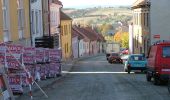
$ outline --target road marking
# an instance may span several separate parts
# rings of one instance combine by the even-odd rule
[[[127,74],[127,72],[74,72],[62,71],[62,73],[75,74]],[[135,72],[130,72],[133,73]]]

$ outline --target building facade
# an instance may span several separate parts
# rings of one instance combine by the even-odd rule
[[[61,42],[60,37],[61,39],[60,30],[60,22],[61,24],[60,19],[60,12],[62,7],[62,3],[60,1],[56,0],[51,0],[50,3],[50,35],[54,37],[54,44],[55,48],[59,48],[60,50],[61,46]]]
[[[35,46],[35,38],[38,37],[42,37],[43,35],[43,22],[42,17],[43,19],[42,12],[42,0],[31,0],[30,5],[30,9],[31,9],[30,13],[31,21],[31,30],[32,42],[32,46]]]
[[[170,41],[170,33],[169,29],[170,31],[169,25],[170,27],[169,19],[170,21],[170,14],[169,7],[170,1],[168,0],[161,0],[163,1],[155,0],[150,0],[151,3],[150,8],[150,17],[151,21],[150,25],[151,31],[150,38],[151,36],[150,41],[151,39],[150,43],[152,46],[155,42],[162,41]]]
[[[133,4],[132,8],[133,12],[133,28],[130,29],[133,29],[133,36],[132,34],[133,38],[133,53],[140,53],[147,54],[149,48],[150,34],[150,16],[149,18],[150,14],[150,4],[148,0],[138,0]]]
[[[10,42],[25,45],[30,45],[30,26],[29,5],[29,0],[2,0],[1,9],[2,9],[1,11],[3,23],[2,28],[2,32],[3,34],[1,40],[3,42]]]
[[[77,31],[73,28],[75,27],[72,27],[72,48],[73,56],[74,58],[78,58],[84,53],[80,52],[83,50],[80,50],[80,47],[82,47],[84,43],[83,41],[84,37]],[[81,53],[82,53],[82,54],[81,55]]]
[[[64,13],[61,11],[61,42],[62,56],[63,59],[68,59],[72,57],[73,56],[72,53],[72,19]]]

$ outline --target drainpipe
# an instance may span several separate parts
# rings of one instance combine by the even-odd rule
[[[79,57],[79,48],[80,40],[78,38],[78,59]]]
[[[90,46],[91,42],[91,41],[90,39],[89,46],[89,56],[91,54],[90,52],[91,44]]]
[[[29,16],[30,24],[30,34],[31,46],[33,46],[33,44],[32,37],[33,39],[32,34],[32,27],[31,14],[31,5],[30,0],[28,0],[29,4],[29,14],[30,18]]]
[[[51,29],[50,26],[51,28],[50,23],[51,25],[50,20],[51,20],[50,17],[50,4],[49,0],[48,1],[48,16],[49,28],[49,37],[51,37]]]

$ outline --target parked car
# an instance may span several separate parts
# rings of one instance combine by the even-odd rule
[[[107,61],[110,55],[110,53],[106,53],[106,57]]]
[[[151,81],[152,77],[153,78],[153,82],[156,86],[157,85],[161,84],[162,81],[168,81],[170,73],[170,42],[160,42],[162,43],[158,43],[154,45],[152,45],[149,51],[149,54],[147,58],[148,58],[147,70],[146,77],[147,81]]]
[[[170,78],[169,76],[168,85],[168,90],[170,94]]]
[[[120,53],[111,53],[109,57],[108,58],[108,62],[111,63],[123,63],[123,62],[119,54]]]
[[[128,49],[124,49],[126,50],[121,51],[121,54],[125,55],[129,54],[129,50]]]
[[[126,73],[127,71],[129,75],[131,71],[132,70],[141,70],[142,73],[145,69],[146,71],[147,59],[141,54],[130,54],[128,57],[127,61],[125,61],[124,70]]]
[[[121,58],[123,62],[124,65],[127,60],[129,55],[121,55]]]

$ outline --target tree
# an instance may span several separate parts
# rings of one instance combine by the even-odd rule
[[[129,33],[128,32],[124,32],[123,34],[122,32],[121,39],[121,46],[124,48],[129,48]]]
[[[121,43],[121,34],[123,33],[119,32],[116,32],[114,36],[113,37],[114,41],[120,43]]]
[[[104,24],[99,27],[100,32],[104,35],[107,35],[107,33],[109,30],[113,30],[113,26],[110,24]]]

